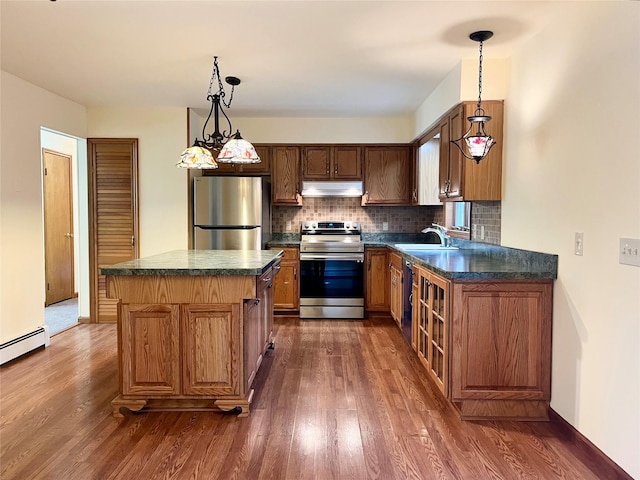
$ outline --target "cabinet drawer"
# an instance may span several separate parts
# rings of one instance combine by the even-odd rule
[[[399,255],[395,253],[391,253],[390,256],[390,266],[392,266],[399,270],[403,270],[403,264],[402,257]]]
[[[285,254],[281,257],[283,261],[290,260],[298,260],[299,256],[299,249],[297,248],[287,248],[271,247],[268,249],[273,250],[282,250]]]

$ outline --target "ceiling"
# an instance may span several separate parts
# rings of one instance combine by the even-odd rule
[[[114,0],[98,1],[76,0],[0,0],[1,40],[1,68],[7,72],[85,106],[153,106],[207,108],[206,96],[212,69],[213,55],[217,55],[222,76],[234,75],[243,82],[236,89],[231,109],[231,115],[262,117],[291,116],[380,116],[412,114],[460,59],[478,57],[478,44],[467,37],[472,31],[489,29],[496,35],[485,43],[485,58],[507,57],[524,40],[537,33],[553,17],[560,14],[564,1],[340,1],[272,1]]]

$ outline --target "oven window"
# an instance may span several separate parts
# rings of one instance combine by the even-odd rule
[[[301,297],[306,298],[363,298],[363,263],[351,260],[300,260],[300,283]]]

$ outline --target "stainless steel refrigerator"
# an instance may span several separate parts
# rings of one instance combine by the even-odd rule
[[[218,249],[259,250],[264,248],[270,236],[271,228],[270,183],[263,177],[195,177],[194,182],[193,212],[194,218],[194,249]]]

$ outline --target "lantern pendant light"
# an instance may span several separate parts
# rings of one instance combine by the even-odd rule
[[[493,32],[489,31],[478,31],[470,34],[469,38],[474,41],[479,42],[479,86],[478,101],[476,109],[473,115],[466,118],[470,123],[469,128],[462,137],[451,141],[461,152],[465,158],[473,160],[478,164],[489,152],[495,142],[492,136],[486,133],[485,124],[491,120],[491,116],[486,115],[485,111],[481,106],[482,82],[483,42],[493,36]],[[475,129],[475,133],[471,132]]]

